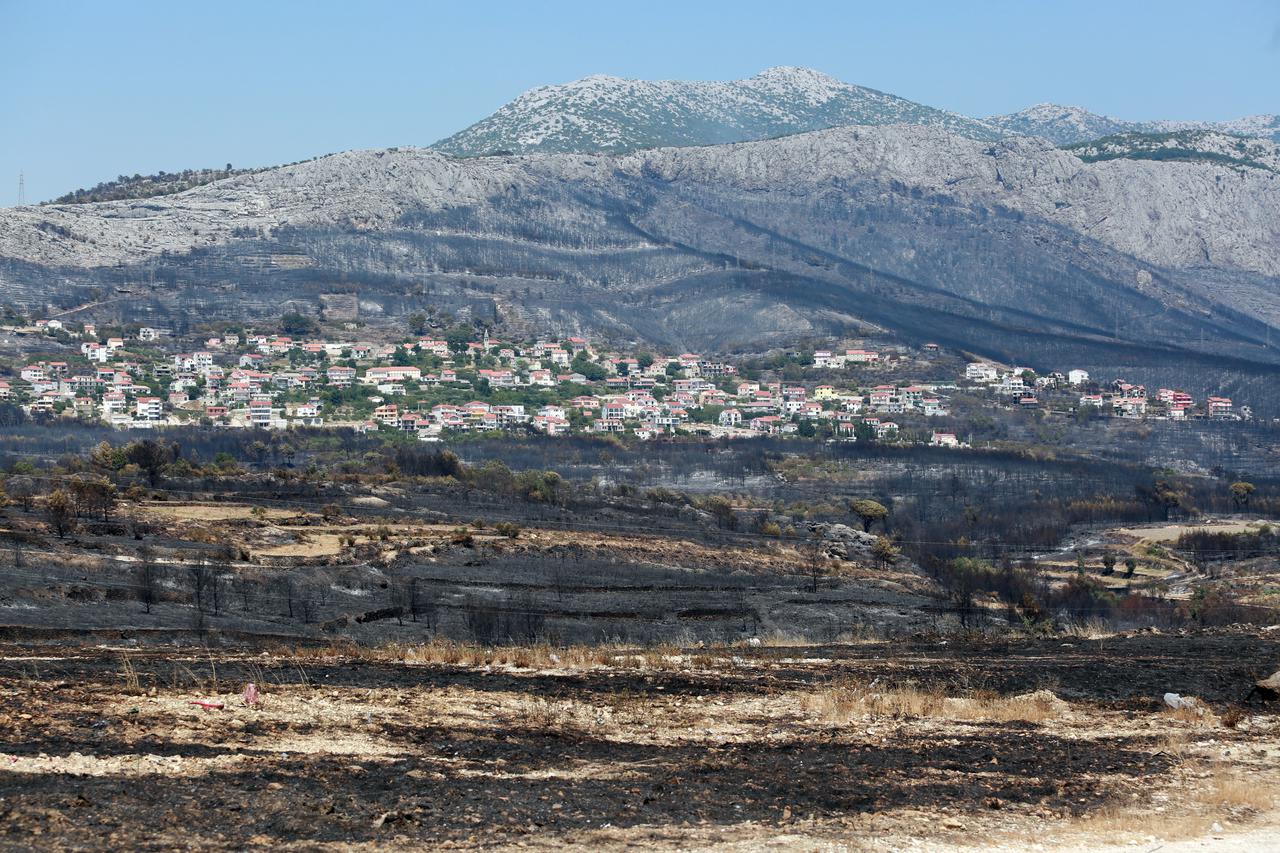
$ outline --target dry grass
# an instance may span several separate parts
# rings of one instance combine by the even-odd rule
[[[1063,716],[1067,711],[1066,703],[1047,691],[1007,697],[986,693],[977,693],[960,697],[950,697],[937,688],[924,689],[912,686],[886,689],[854,682],[833,683],[805,697],[805,708],[827,722],[845,723],[855,719],[871,717],[912,718],[936,718],[957,721],[1007,722],[1012,721],[1042,722]]]
[[[125,693],[131,695],[137,695],[143,692],[137,671],[129,657],[126,655],[122,657],[120,674],[122,682],[122,688]]]
[[[1063,630],[1063,636],[1079,639],[1092,640],[1101,640],[1116,636],[1118,632],[1104,621],[1099,619],[1091,619],[1086,621],[1070,623]]]
[[[1199,836],[1208,833],[1215,822],[1236,821],[1255,815],[1267,813],[1277,805],[1277,795],[1271,787],[1241,775],[1239,771],[1219,766],[1208,769],[1187,768],[1191,778],[1181,785],[1177,811],[1146,807],[1113,807],[1096,812],[1080,822],[1077,827],[1093,836],[1122,836],[1143,835],[1166,840]]]
[[[228,504],[197,504],[151,503],[146,505],[147,511],[166,515],[184,520],[205,521],[241,520],[252,518],[254,507],[248,505]],[[297,511],[277,508],[264,508],[264,518],[273,519],[293,518],[303,514]]]
[[[519,669],[558,669],[580,670],[600,667],[639,670],[686,671],[697,669],[722,669],[735,667],[735,659],[706,653],[688,654],[675,645],[667,644],[651,647],[639,647],[617,644],[579,645],[559,647],[544,643],[489,646],[439,639],[419,644],[393,643],[375,647],[364,647],[348,641],[337,641],[325,647],[299,647],[285,653],[296,660],[326,660],[354,659],[367,661],[478,667],[504,666]]]
[[[341,553],[343,549],[342,539],[347,534],[316,532],[302,528],[281,528],[297,536],[294,542],[252,549],[254,556],[267,557],[312,557],[333,556]]]

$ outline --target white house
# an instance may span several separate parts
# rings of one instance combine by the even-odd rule
[[[998,372],[995,366],[991,364],[983,362],[975,362],[967,364],[965,372],[965,378],[970,381],[977,383],[989,384],[996,381],[998,377]]]

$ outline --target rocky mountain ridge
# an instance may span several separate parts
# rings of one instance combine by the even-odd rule
[[[595,75],[565,84],[538,87],[519,96],[492,115],[432,146],[458,157],[492,153],[560,153],[621,152],[654,147],[706,145],[764,139],[837,126],[905,123],[943,127],[966,138],[995,139],[1001,132],[979,121],[840,80],[812,69],[779,66],[739,81],[650,81]]]
[[[1010,115],[972,118],[845,82],[809,68],[779,67],[736,81],[652,81],[593,75],[570,83],[533,88],[470,127],[436,143],[433,147],[459,157],[501,153],[616,153],[654,147],[699,146],[758,140],[846,125],[915,124],[943,128],[967,138],[990,140],[1013,134],[1038,136],[1064,146],[1111,135],[1204,130],[1280,141],[1280,115],[1258,115],[1225,122],[1171,121],[1136,122],[1096,114],[1079,107],[1042,103]]]
[[[1171,120],[1133,121],[1096,114],[1081,107],[1042,103],[1012,114],[987,117],[984,122],[1005,132],[1042,137],[1062,146],[1073,145],[1105,137],[1127,134],[1165,134],[1188,131],[1206,131],[1221,134],[1261,138],[1280,143],[1280,114],[1265,114],[1218,122]]]

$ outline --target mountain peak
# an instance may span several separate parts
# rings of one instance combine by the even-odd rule
[[[562,153],[623,152],[642,148],[692,146],[748,141],[846,125],[917,124],[939,126],[969,138],[994,139],[1001,133],[982,122],[845,82],[811,68],[777,65],[747,79],[728,81],[658,81],[632,80],[596,74],[570,83],[531,89],[483,120],[433,146],[456,156],[473,156],[500,151]]]
[[[775,80],[793,82],[818,82],[842,86],[846,84],[834,77],[818,70],[801,66],[778,65],[765,69],[749,79],[764,80]]]

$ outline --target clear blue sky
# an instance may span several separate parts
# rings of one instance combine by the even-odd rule
[[[1041,100],[1067,103],[1126,118],[1222,119],[1280,110],[1280,0],[1004,2],[775,2],[691,0],[471,2],[249,2],[0,0],[0,206],[16,203],[18,172],[24,170],[29,203],[122,174],[221,165],[269,165],[351,148],[430,144],[488,114],[527,88],[597,73],[665,79],[733,79],[779,64],[803,65],[931,105],[979,116],[1016,110]]]

